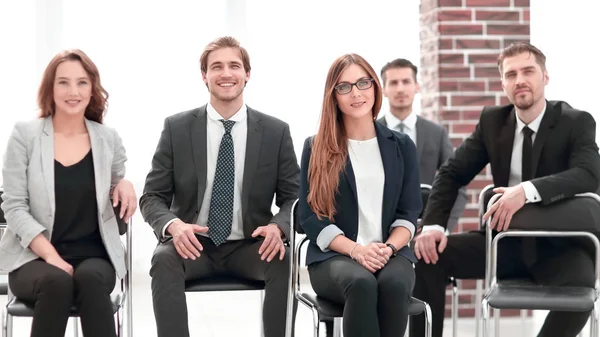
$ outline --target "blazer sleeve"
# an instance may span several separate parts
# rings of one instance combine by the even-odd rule
[[[116,130],[112,130],[113,134],[113,160],[111,166],[111,185],[109,198],[112,198],[112,193],[117,184],[124,178],[126,172],[125,163],[127,161],[126,152],[121,139]],[[116,219],[119,231],[121,235],[125,234],[127,230],[127,223],[119,216],[122,205],[119,202],[113,209]]]
[[[414,227],[412,233],[416,231],[418,217],[422,210],[422,202],[420,184],[419,163],[415,144],[407,137],[404,141],[400,143],[403,160],[404,172],[402,179],[402,191],[396,209],[395,218],[396,220],[392,227],[397,227],[394,225],[400,222],[404,224],[409,223]]]
[[[277,224],[284,233],[285,237],[288,238],[290,229],[290,218],[292,206],[298,195],[299,181],[299,169],[288,124],[284,129],[281,141],[280,151],[278,155],[278,174],[275,203],[279,208],[279,212],[273,216],[271,223]]]
[[[126,152],[122,142],[121,138],[115,130],[113,130],[113,137],[114,135],[113,144],[114,153],[113,155],[113,159],[111,167],[111,191],[124,177],[126,172],[125,163],[127,161]]]
[[[171,140],[171,129],[168,117],[164,122],[164,126],[151,164],[151,169],[147,176],[143,194],[140,200],[140,210],[145,221],[149,223],[153,229],[157,238],[160,240],[164,239],[162,236],[162,230],[167,222],[178,217],[170,210],[174,192],[173,161],[173,152]]]
[[[578,193],[597,192],[598,187],[600,180],[600,159],[599,150],[596,141],[596,124],[594,119],[588,112],[582,112],[575,120],[570,136],[568,169],[560,173],[533,179],[532,183],[539,193],[542,199],[541,203],[546,205],[567,198],[571,197]]]
[[[482,119],[485,114],[485,109],[481,115],[480,120],[474,131],[456,150],[453,157],[452,155],[440,169],[434,180],[431,193],[426,206],[423,218],[422,225],[439,225],[446,228],[450,214],[457,198],[460,188],[468,184],[489,162],[489,157],[484,142],[482,128]]]
[[[311,136],[305,140],[305,141],[302,153],[301,162],[300,184],[298,209],[299,213],[299,221],[308,238],[314,243],[318,244],[317,238],[325,228],[335,229],[338,226],[328,227],[332,225],[332,221],[327,218],[323,218],[319,219],[308,204],[307,199],[308,193],[310,189],[310,185],[308,179],[308,168],[312,151]],[[321,249],[325,248],[320,246]]]
[[[25,123],[18,123],[14,128],[8,142],[2,170],[4,185],[4,191],[2,195],[3,201],[1,207],[4,212],[7,223],[7,229],[12,232],[19,241],[23,248],[28,248],[31,242],[36,236],[45,231],[45,227],[36,220],[30,213],[28,185],[28,176],[29,156],[27,148],[26,127]],[[35,171],[30,174],[37,174]]]

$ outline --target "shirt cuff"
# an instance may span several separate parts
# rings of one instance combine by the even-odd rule
[[[415,226],[414,224],[407,220],[401,219],[397,219],[390,227],[390,233],[394,228],[399,227],[403,227],[409,230],[411,234],[410,240],[412,240],[414,236],[415,232]]]
[[[343,231],[340,228],[333,224],[330,224],[321,231],[318,236],[316,242],[319,248],[324,252],[330,251],[329,246],[335,237],[339,235],[344,235]]]
[[[426,225],[428,226],[423,226],[421,232],[422,233],[427,231],[434,230],[441,231],[439,232],[445,233],[446,230],[441,226],[439,225]]]
[[[541,202],[541,197],[539,193],[535,187],[532,182],[528,181],[524,182],[522,182],[521,185],[523,187],[525,194],[526,199],[526,203],[534,203]]]
[[[163,227],[161,233],[163,238],[168,238],[172,237],[166,232],[167,227],[173,222],[176,220],[178,220],[178,218],[174,218],[174,219],[168,221]]]

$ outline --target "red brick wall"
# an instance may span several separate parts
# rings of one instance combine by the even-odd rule
[[[421,33],[421,78],[422,114],[426,117],[439,122],[447,128],[454,146],[458,146],[474,129],[482,109],[485,105],[500,105],[508,102],[502,90],[496,59],[501,49],[516,41],[529,41],[530,34],[529,15],[530,0],[421,0],[420,11]],[[478,195],[481,188],[492,182],[488,167],[468,186],[469,203],[457,229],[459,231],[465,231],[477,228],[477,209]],[[474,311],[474,282],[461,282],[460,311],[461,316],[472,316]]]

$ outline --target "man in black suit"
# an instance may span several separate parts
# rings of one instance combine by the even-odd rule
[[[433,184],[433,190],[424,214],[422,232],[415,240],[414,248],[419,261],[416,267],[417,280],[413,295],[431,305],[433,317],[433,336],[442,337],[446,280],[449,275],[461,279],[484,279],[486,248],[484,232],[475,232],[446,236],[443,230],[460,187],[465,186],[490,163],[496,192],[503,195],[485,215],[484,220],[494,214],[491,228],[497,231],[507,230],[512,216],[526,203],[540,203],[547,205],[580,193],[597,191],[600,179],[600,158],[595,140],[596,124],[590,113],[574,109],[564,102],[545,100],[544,91],[549,79],[545,64],[545,56],[540,50],[527,43],[516,43],[503,50],[498,59],[503,89],[512,104],[498,107],[485,107],[475,130],[456,151],[454,156],[440,170]],[[568,239],[537,238],[533,241],[514,238],[500,241],[498,263],[498,278],[528,277],[537,283],[547,285],[594,286],[594,261],[585,248]],[[576,336],[585,325],[590,312],[550,312],[538,336]],[[411,337],[423,336],[423,317],[417,317],[411,324]]]
[[[154,253],[150,272],[155,316],[159,337],[189,337],[187,308],[184,288],[186,281],[221,275],[229,275],[252,280],[265,281],[265,292],[263,316],[265,337],[282,337],[285,333],[289,270],[288,250],[283,242],[289,233],[291,208],[298,194],[299,182],[299,171],[288,124],[244,105],[243,90],[250,76],[249,53],[232,37],[222,37],[210,43],[205,49],[200,60],[203,79],[210,93],[210,102],[202,107],[167,117],[140,202],[142,216],[152,227],[159,241]],[[274,196],[280,211],[273,216],[271,209]],[[221,314],[231,316],[237,314],[234,310]]]
[[[381,74],[383,86],[383,93],[389,100],[389,112],[377,121],[391,129],[407,134],[416,145],[419,159],[419,170],[421,183],[431,185],[438,170],[453,154],[452,146],[446,129],[442,126],[420,116],[413,110],[413,101],[420,88],[417,78],[418,68],[407,59],[396,59],[386,64],[381,70]],[[465,208],[467,201],[466,187],[462,187],[457,198],[447,222],[446,229],[451,233],[457,224]]]

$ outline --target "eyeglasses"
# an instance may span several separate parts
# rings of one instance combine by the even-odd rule
[[[375,81],[371,78],[367,78],[369,79],[361,79],[358,81],[354,83],[342,83],[335,86],[334,88],[338,94],[343,95],[350,93],[352,91],[352,87],[355,86],[360,90],[366,90],[372,87],[373,85],[373,81]]]

